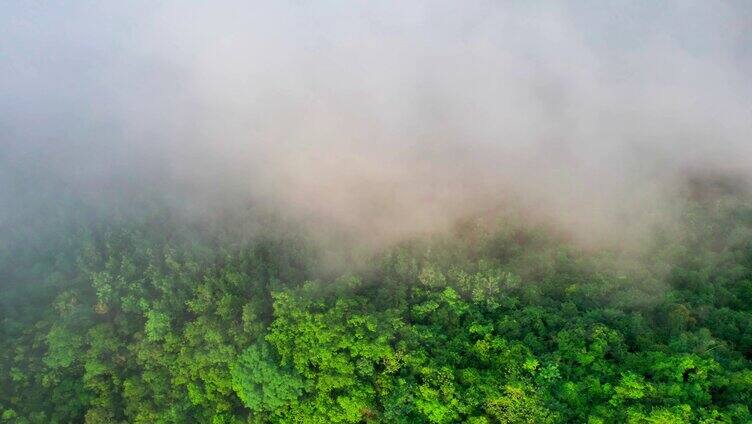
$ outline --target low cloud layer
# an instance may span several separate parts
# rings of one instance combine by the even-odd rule
[[[156,185],[209,212],[225,201],[246,199],[269,204],[311,222],[333,224],[370,241],[390,240],[443,227],[457,219],[512,204],[542,219],[552,220],[585,240],[622,239],[669,213],[670,195],[687,173],[713,171],[750,177],[752,161],[752,8],[747,2],[630,2],[626,4],[577,1],[564,6],[486,2],[209,2],[128,2],[120,5],[82,2],[64,5],[10,1],[0,15],[0,166],[7,182],[43,175],[90,194],[114,189],[109,183],[116,179],[133,185]],[[0,195],[9,209],[15,194],[8,183]]]

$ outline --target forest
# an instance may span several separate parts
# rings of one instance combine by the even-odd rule
[[[96,214],[62,202],[55,211],[46,210],[44,231],[34,224],[42,217],[23,214],[6,223],[0,258],[0,418],[6,423],[457,423],[752,423],[752,197],[737,185],[706,181],[689,191],[674,227],[657,228],[650,244],[636,254],[612,249],[586,250],[553,229],[509,217],[460,220],[450,231],[406,240],[326,268],[324,246],[304,229],[271,213],[247,208],[213,221],[186,217],[156,202],[121,213]],[[254,231],[238,231],[249,219],[260,223]]]
[[[460,1],[454,0],[302,1],[186,0],[66,1],[0,0],[0,424],[752,424],[752,0],[594,1]]]

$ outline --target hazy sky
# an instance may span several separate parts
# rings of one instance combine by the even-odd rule
[[[139,184],[158,182],[200,200],[210,193],[223,192],[273,201],[291,210],[356,228],[364,225],[396,233],[429,227],[513,198],[560,218],[564,224],[592,228],[613,226],[624,204],[649,214],[677,176],[691,168],[751,173],[752,167],[752,3],[746,1],[522,2],[459,1],[359,2],[245,2],[237,1],[185,2],[5,1],[0,9],[0,176],[21,178],[30,170],[84,189],[121,177]]]

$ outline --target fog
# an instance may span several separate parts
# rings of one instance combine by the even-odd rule
[[[103,208],[112,199],[126,200],[139,190],[157,190],[180,207],[204,214],[246,201],[267,206],[314,226],[335,227],[370,245],[445,228],[458,219],[513,209],[530,218],[553,223],[586,243],[638,241],[657,222],[671,218],[684,179],[696,173],[732,174],[746,182],[752,172],[752,6],[747,2],[572,2],[559,6],[524,2],[158,2],[41,2],[9,1],[0,6],[0,176],[3,180],[0,198],[4,213],[31,213],[19,197],[63,188]],[[34,207],[55,208],[43,200]]]

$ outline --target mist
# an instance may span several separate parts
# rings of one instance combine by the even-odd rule
[[[458,219],[513,210],[532,220],[553,223],[587,244],[639,242],[655,223],[672,219],[676,196],[689,176],[699,173],[731,174],[747,184],[752,168],[752,8],[745,2],[575,2],[551,7],[521,2],[329,2],[317,4],[298,2],[151,2],[55,4],[11,1],[0,10],[0,174],[4,181],[0,197],[4,216],[28,215],[32,208],[54,209],[48,201],[20,202],[41,193],[66,191],[106,211],[113,199],[127,203],[134,192],[153,189],[179,209],[209,215],[245,202],[262,205],[317,228],[335,228],[370,246],[447,228]]]
[[[752,423],[752,1],[696,1],[382,1],[67,1],[0,1],[0,420],[4,423],[565,423]]]

